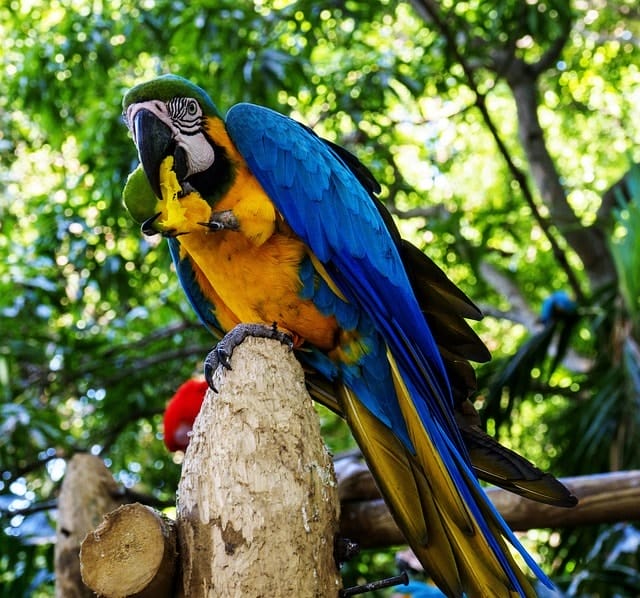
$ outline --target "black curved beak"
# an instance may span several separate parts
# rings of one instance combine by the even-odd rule
[[[149,218],[142,223],[141,228],[142,233],[148,236],[152,236],[160,233],[153,226],[154,222],[161,216],[161,213],[156,213],[155,215]]]
[[[141,163],[152,189],[158,198],[162,198],[160,187],[160,165],[165,158],[172,153],[174,142],[172,133],[168,126],[163,123],[153,114],[149,110],[142,109],[137,112],[132,123],[133,132]]]

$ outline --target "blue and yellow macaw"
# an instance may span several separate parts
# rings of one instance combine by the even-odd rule
[[[512,490],[556,505],[571,506],[576,500],[555,480],[483,434],[468,395],[476,380],[468,360],[487,360],[488,352],[463,319],[481,316],[475,307],[424,254],[401,238],[387,211],[374,195],[380,188],[366,168],[347,151],[318,137],[310,129],[269,109],[249,104],[237,104],[223,119],[210,97],[199,87],[170,74],[132,88],[124,97],[124,115],[142,162],[125,185],[124,202],[145,232],[165,235],[183,288],[200,319],[218,338],[244,324],[251,332],[286,335],[307,371],[307,384],[313,396],[345,417],[398,524],[421,562],[447,596],[535,596],[533,586],[513,560],[506,544],[512,543],[538,578],[550,583],[513,535],[480,488],[476,474]],[[210,381],[212,363],[227,363],[235,339],[213,352],[206,374]]]

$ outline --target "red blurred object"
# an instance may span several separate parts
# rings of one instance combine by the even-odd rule
[[[193,425],[202,405],[208,386],[205,380],[190,379],[180,386],[167,405],[164,415],[164,442],[169,451],[185,450],[189,443]]]

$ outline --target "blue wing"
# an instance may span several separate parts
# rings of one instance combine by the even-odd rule
[[[413,292],[395,244],[370,196],[338,154],[312,132],[294,121],[268,109],[248,104],[238,104],[230,110],[226,118],[227,131],[250,168],[290,227],[306,243],[347,300],[364,311],[383,337],[397,365],[424,430],[440,455],[459,495],[489,543],[495,556],[512,584],[523,595],[527,594],[499,542],[493,539],[493,528],[484,520],[487,512],[503,534],[516,546],[539,578],[546,581],[545,576],[521,546],[482,493],[471,468],[453,413],[453,400],[442,359]],[[406,433],[398,429],[395,434],[406,446]],[[399,406],[387,404],[384,409],[400,410]],[[370,404],[369,409],[375,414],[380,408]],[[389,396],[376,399],[390,401]]]
[[[323,264],[340,290],[350,301],[363,308],[383,333],[392,352],[403,366],[414,374],[411,379],[422,396],[429,398],[429,412],[425,411],[427,403],[418,406],[425,416],[436,419],[456,441],[460,451],[465,450],[453,417],[453,403],[442,359],[413,293],[395,244],[371,198],[342,160],[320,138],[298,123],[271,110],[248,104],[240,104],[233,107],[227,115],[227,130],[251,169],[289,225],[304,241]]]

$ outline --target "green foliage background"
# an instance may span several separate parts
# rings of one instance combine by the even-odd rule
[[[477,328],[495,355],[494,361],[480,370],[479,407],[484,407],[489,429],[540,465],[562,475],[639,468],[640,340],[640,177],[639,172],[640,16],[634,0],[431,2],[271,0],[9,1],[0,7],[0,294],[0,595],[52,596],[52,532],[56,511],[49,510],[68,459],[77,450],[102,455],[120,483],[171,503],[180,471],[161,443],[160,413],[178,384],[197,371],[211,343],[181,294],[165,247],[143,237],[123,209],[120,192],[137,156],[121,120],[121,97],[131,85],[165,72],[179,73],[206,88],[222,110],[241,100],[268,105],[314,126],[318,132],[356,152],[383,184],[383,196],[403,227],[489,315]],[[620,540],[639,537],[634,527],[530,534],[545,567],[571,595],[624,595],[638,575],[637,554],[620,550]],[[500,54],[534,65],[556,46],[560,48],[536,79],[536,107],[548,152],[575,218],[571,231],[558,219],[532,174],[536,166],[520,139],[513,85],[496,65]],[[504,373],[541,329],[535,318],[544,299],[561,288],[578,301],[578,317],[554,329],[517,371],[518,385]],[[612,266],[598,279],[567,241],[577,229],[606,237]],[[329,445],[337,451],[353,445],[343,425],[321,411]],[[366,555],[351,576],[393,569],[390,555]]]

